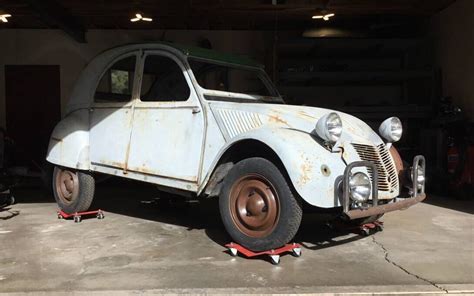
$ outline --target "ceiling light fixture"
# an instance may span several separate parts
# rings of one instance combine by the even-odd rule
[[[11,17],[11,14],[0,14],[0,21],[6,23],[8,22],[8,19],[7,18]]]
[[[328,14],[324,14],[314,15],[313,14],[312,19],[324,19],[322,20],[327,21],[332,17],[336,15],[334,13],[330,13]]]
[[[141,13],[136,13],[135,16],[136,16],[135,18],[131,18],[130,20],[131,22],[144,21],[150,22],[154,20],[152,18],[144,17],[143,17]]]

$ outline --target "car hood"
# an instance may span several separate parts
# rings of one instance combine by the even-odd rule
[[[331,112],[337,113],[341,118],[343,126],[343,131],[339,142],[347,142],[371,145],[378,145],[383,143],[382,139],[363,121],[351,115],[341,112],[329,109],[304,106],[299,106],[280,104],[248,103],[241,103],[214,101],[209,103],[212,112],[221,128],[228,138],[232,138],[242,133],[255,128],[271,127],[286,128],[300,131],[308,133],[312,133],[318,120],[325,115]]]

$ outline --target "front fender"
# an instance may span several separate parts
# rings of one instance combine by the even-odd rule
[[[346,166],[339,153],[332,153],[320,145],[310,134],[301,131],[283,128],[260,128],[238,135],[226,144],[219,154],[219,156],[223,155],[231,146],[240,141],[250,139],[259,141],[265,144],[269,147],[277,154],[284,166],[293,185],[297,192],[305,201],[314,206],[328,208],[342,205],[341,204],[335,189],[336,183],[342,176]]]
[[[87,109],[80,109],[69,114],[57,124],[52,133],[49,144],[46,160],[51,163],[62,166],[84,170],[89,170],[90,166],[89,153],[89,113]]]

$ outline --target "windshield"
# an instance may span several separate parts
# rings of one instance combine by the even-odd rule
[[[269,81],[264,72],[256,68],[251,68],[225,65],[194,59],[189,59],[189,63],[196,79],[199,84],[203,89],[217,91],[212,95],[206,94],[205,97],[211,100],[219,100],[223,99],[236,101],[245,100],[279,102],[283,102],[275,89]],[[222,97],[219,92],[235,93],[235,95]]]

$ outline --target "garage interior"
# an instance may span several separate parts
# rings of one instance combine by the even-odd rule
[[[474,293],[474,189],[474,1],[468,0],[270,0],[221,1],[213,0],[176,1],[126,0],[81,1],[77,0],[0,0],[0,193],[0,271],[0,294],[24,292],[36,295],[112,293],[413,293]],[[105,220],[86,219],[80,223],[56,219],[57,206],[52,195],[51,175],[52,165],[45,160],[51,133],[63,115],[76,81],[86,65],[101,52],[123,44],[169,42],[248,57],[262,64],[287,104],[319,107],[341,111],[360,118],[375,130],[387,117],[398,116],[403,124],[403,138],[395,145],[405,161],[424,154],[427,163],[426,190],[428,197],[424,202],[405,211],[397,211],[383,217],[385,231],[366,237],[346,231],[334,231],[326,226],[327,213],[315,210],[308,211],[294,240],[302,245],[303,255],[299,258],[283,256],[281,265],[273,266],[264,260],[229,257],[224,246],[230,239],[222,225],[216,199],[195,202],[160,190],[151,184],[96,174],[94,209],[105,210]]]

